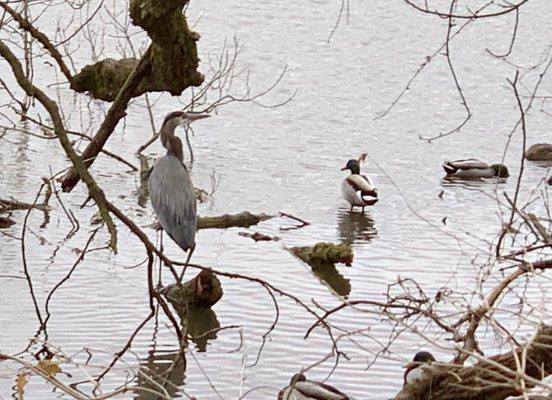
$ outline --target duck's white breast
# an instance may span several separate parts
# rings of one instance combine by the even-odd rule
[[[353,187],[348,183],[346,179],[345,178],[342,182],[341,187],[342,197],[352,205],[357,206],[361,206],[365,205],[365,203],[361,197],[360,192],[355,191]]]
[[[406,382],[409,384],[414,382],[422,378],[428,371],[428,366],[424,365],[423,365],[409,371],[406,377]]]

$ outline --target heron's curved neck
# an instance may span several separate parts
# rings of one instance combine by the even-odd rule
[[[175,137],[175,133],[174,135],[175,130],[179,125],[179,121],[176,119],[171,119],[166,122],[165,122],[161,128],[160,132],[160,136],[161,142],[164,147],[168,149],[168,145],[171,139]]]
[[[183,162],[183,150],[182,143],[180,139],[174,136],[173,136],[168,139],[167,145],[165,146],[167,150],[167,155],[171,155],[177,158],[182,162]]]
[[[167,149],[167,154],[172,155],[176,157],[181,161],[183,161],[183,156],[182,143],[180,139],[176,137],[174,133],[176,128],[179,126],[179,121],[175,119],[171,119],[163,124],[161,128],[160,135],[161,142],[163,146]]]

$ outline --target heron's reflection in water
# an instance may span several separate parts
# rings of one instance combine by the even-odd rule
[[[338,236],[341,242],[346,243],[350,245],[370,242],[373,238],[377,236],[377,231],[374,220],[368,210],[363,213],[359,212],[350,212],[349,207],[345,208],[340,208],[338,212]]]

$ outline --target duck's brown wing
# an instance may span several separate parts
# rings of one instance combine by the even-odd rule
[[[456,169],[464,170],[469,169],[484,169],[488,168],[488,164],[485,163],[476,159],[465,159],[463,160],[458,160],[446,162],[445,164],[450,166]]]
[[[362,196],[377,196],[377,192],[375,187],[372,183],[367,177],[361,175],[353,174],[346,178],[347,181],[355,191],[360,191]]]
[[[306,381],[296,383],[294,389],[297,391],[307,399],[318,400],[350,400],[350,397],[331,386],[324,383],[306,380]]]

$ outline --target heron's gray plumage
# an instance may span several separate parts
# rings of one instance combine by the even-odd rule
[[[188,257],[188,262],[195,247],[195,237],[197,218],[197,204],[193,185],[188,171],[183,163],[182,143],[179,138],[175,137],[174,132],[177,127],[183,125],[187,126],[194,120],[206,118],[209,114],[193,113],[188,113],[178,111],[167,114],[160,131],[161,144],[167,149],[167,154],[157,160],[149,175],[148,182],[148,189],[152,206],[162,227],[177,244],[185,251],[190,250]],[[180,281],[185,271],[185,267],[180,277]]]
[[[162,227],[181,248],[186,251],[195,246],[195,236],[197,217],[196,210],[197,206],[191,179],[188,172],[182,162],[177,158],[171,155],[165,155],[156,161],[148,181],[148,188],[152,205]]]

